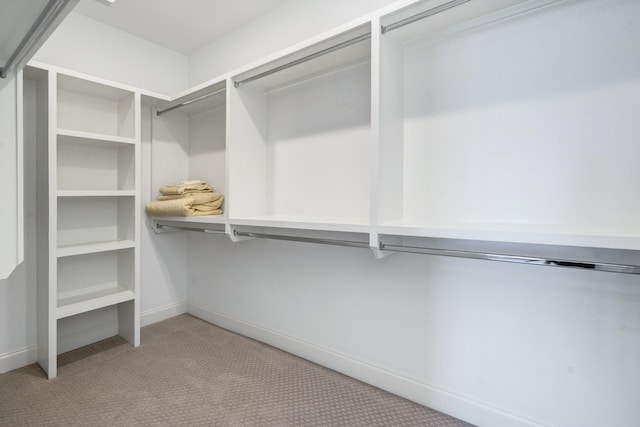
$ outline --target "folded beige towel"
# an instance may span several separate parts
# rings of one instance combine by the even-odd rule
[[[169,196],[159,196],[158,201],[176,200],[180,199],[189,198],[195,204],[199,204],[206,203],[215,202],[224,197],[219,193],[208,192],[206,193],[186,193],[182,196],[175,195]]]
[[[169,185],[161,187],[159,191],[164,196],[183,195],[186,193],[198,193],[211,192],[214,190],[206,182],[197,180],[193,180],[191,181],[184,181],[180,183],[173,185]]]
[[[184,196],[180,195],[160,195],[157,200],[161,201],[172,200],[180,199]],[[194,193],[189,193],[192,194],[196,194]]]
[[[147,204],[145,209],[148,216],[196,216],[221,214],[222,212],[220,208],[223,201],[223,196],[218,193],[211,193],[207,194],[198,194],[171,200],[153,201]]]
[[[192,207],[195,211],[204,212],[210,212],[219,211],[220,209],[220,204],[218,203],[205,203],[207,204],[203,204],[193,205]]]

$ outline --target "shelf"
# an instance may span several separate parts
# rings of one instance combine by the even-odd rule
[[[136,144],[137,142],[136,138],[118,136],[105,134],[66,129],[59,128],[57,131],[58,136],[77,139],[87,143],[100,142],[126,144]]]
[[[114,241],[109,241],[75,245],[71,245],[59,246],[57,250],[57,257],[59,258],[79,255],[104,252],[126,249],[135,247],[135,242],[131,240],[118,240]]]
[[[131,197],[64,197],[58,199],[57,232],[57,247],[76,246],[81,246],[97,244],[101,245],[105,242],[135,241],[135,198]]]
[[[168,102],[162,103],[155,108],[163,114],[170,113],[179,113],[184,114],[189,117],[211,110],[224,108],[226,104],[226,80],[221,80],[207,85],[194,90],[189,91]]]
[[[95,289],[71,296],[65,296],[57,300],[56,318],[60,319],[79,314],[133,300],[135,299],[135,293],[129,290],[121,288],[117,286],[111,286],[101,289]]]
[[[379,234],[395,235],[413,237],[427,237],[472,240],[493,241],[585,247],[594,247],[636,250],[640,250],[640,230],[626,230],[596,229],[584,227],[569,227],[558,225],[530,224],[466,223],[433,223],[417,220],[398,220],[381,224],[376,229]]]
[[[228,221],[234,225],[269,227],[308,230],[347,232],[368,233],[370,229],[368,218],[329,217],[291,216],[279,215],[263,216],[237,218],[233,218]]]
[[[100,308],[130,300],[135,299],[135,253],[133,248],[80,254],[57,259],[57,317],[61,318]]]
[[[71,198],[94,197],[132,197],[136,196],[137,191],[133,190],[58,190],[57,195],[60,198]]]
[[[136,95],[130,91],[106,85],[85,79],[81,79],[63,74],[57,74],[57,127],[74,131],[118,137],[135,138],[135,116],[138,112],[135,103]]]
[[[240,82],[240,87],[247,85],[256,87],[262,90],[271,90],[292,84],[297,84],[305,80],[313,79],[321,75],[326,75],[351,64],[369,60],[371,56],[370,25],[364,24],[319,42],[299,49],[234,77],[234,82]],[[336,46],[345,45],[345,47],[333,50]],[[348,43],[355,40],[362,40],[352,44]]]
[[[59,190],[106,191],[129,191],[135,189],[136,174],[135,165],[135,146],[129,138],[124,142],[102,138],[98,139],[88,139],[83,136],[63,134],[59,133],[57,139],[57,185]]]
[[[527,0],[496,0],[480,2],[470,1],[441,11],[439,7],[447,2],[435,2],[426,0],[421,1],[382,17],[381,22],[384,31],[398,23],[424,14],[429,16],[425,18],[417,20],[384,33],[384,37],[392,37],[401,41],[408,41],[419,39],[442,37],[471,29],[484,24],[488,21],[493,21],[517,14],[533,7],[539,7],[541,2],[526,5]],[[543,0],[549,4],[559,0]],[[433,14],[428,13],[435,10],[440,10],[440,12]]]
[[[148,217],[154,221],[169,222],[193,223],[214,224],[225,224],[229,222],[227,217],[224,215],[212,215],[208,216],[181,217],[164,217]]]

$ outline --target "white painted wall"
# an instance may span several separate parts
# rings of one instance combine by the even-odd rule
[[[126,84],[149,91],[172,95],[188,88],[188,60],[186,56],[121,31],[79,14],[72,12],[34,56],[33,60],[70,69],[91,75],[105,78],[112,81]]]
[[[395,2],[395,0],[351,0],[347,1],[335,0],[291,0],[252,22],[199,50],[189,57],[189,83],[193,86],[262,58],[364,15]]]
[[[189,311],[206,319],[264,341],[474,423],[487,426],[528,425],[589,426],[636,426],[640,401],[638,386],[640,343],[640,284],[637,277],[569,270],[403,254],[376,261],[369,251],[284,242],[252,241],[230,244],[221,237],[194,234],[189,235]]]
[[[0,214],[0,221],[3,225],[3,237],[0,246],[0,279],[6,279],[21,261],[23,256],[21,252],[21,239],[19,235],[18,212],[18,175],[19,171],[18,164],[19,136],[17,130],[17,108],[19,104],[17,98],[18,89],[15,71],[4,79],[0,79],[0,122],[0,181],[4,186],[3,208]]]
[[[0,152],[0,182],[3,182],[3,196],[0,218],[4,228],[0,242],[0,372],[15,368],[11,363],[17,362],[19,367],[35,356],[35,282],[33,261],[35,230],[34,221],[35,197],[26,197],[25,202],[26,231],[25,244],[26,257],[19,253],[23,249],[18,247],[19,231],[17,214],[22,214],[22,209],[18,209],[17,192],[22,183],[18,183],[16,174],[17,162],[22,160],[22,156],[18,157],[16,117],[18,105],[17,100],[17,81],[14,73],[7,78],[0,80]],[[34,163],[30,162],[25,171],[25,186],[35,187]],[[35,131],[31,129],[24,134],[26,139],[33,140]],[[27,105],[26,108],[34,109],[35,105]],[[34,90],[30,86],[24,90]]]

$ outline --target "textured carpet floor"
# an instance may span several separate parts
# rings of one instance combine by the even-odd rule
[[[0,426],[28,426],[163,425],[255,426],[420,426],[448,427],[469,426],[462,422],[274,348],[217,327],[188,315],[184,315],[142,328],[142,345],[136,350],[118,336],[59,356],[58,378],[49,382],[36,364],[0,376]]]

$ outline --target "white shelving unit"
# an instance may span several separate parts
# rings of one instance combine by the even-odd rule
[[[611,32],[601,37],[591,29],[603,24],[608,28],[620,28],[620,11],[595,22],[595,13],[581,13],[580,8],[600,7],[598,1],[523,0],[465,1],[425,0],[350,23],[211,81],[185,93],[166,105],[190,104],[154,120],[154,142],[188,141],[188,171],[179,178],[204,179],[225,190],[225,215],[218,218],[164,218],[153,221],[154,225],[219,231],[222,225],[234,242],[266,232],[319,237],[357,235],[357,248],[364,233],[377,256],[384,256],[380,245],[402,251],[402,245],[432,245],[435,240],[484,242],[488,251],[498,243],[537,247],[547,260],[546,246],[565,247],[640,250],[640,198],[640,170],[633,161],[640,156],[636,120],[640,90],[633,83],[639,77],[636,58],[610,46],[638,44],[631,32]],[[197,101],[201,95],[225,85],[227,97],[212,109],[209,101]],[[551,260],[546,265],[579,265]],[[526,30],[531,27],[549,29],[543,33]]]
[[[380,130],[378,175],[377,232],[384,234],[631,249],[640,249],[640,199],[632,196],[640,192],[640,170],[633,163],[640,155],[636,125],[638,88],[623,82],[618,76],[637,73],[637,63],[622,51],[611,50],[610,46],[621,43],[620,34],[594,34],[591,15],[575,13],[576,3],[547,1],[527,2],[509,0],[492,2],[469,2],[380,35],[379,79],[375,84],[378,89]],[[425,1],[381,18],[384,27],[437,6],[443,2]],[[544,33],[525,31],[531,25],[546,29]]]
[[[54,68],[27,73],[40,77],[38,104],[46,106],[38,116],[38,128],[43,130],[38,135],[38,286],[38,362],[51,379],[57,376],[57,353],[70,349],[59,350],[59,321],[71,322],[77,316],[82,316],[81,322],[90,322],[93,313],[99,322],[109,321],[117,324],[117,332],[135,346],[139,346],[139,229],[140,215],[138,207],[140,175],[140,94],[134,91],[96,81],[87,76],[68,75]],[[76,346],[88,344],[82,340]]]

